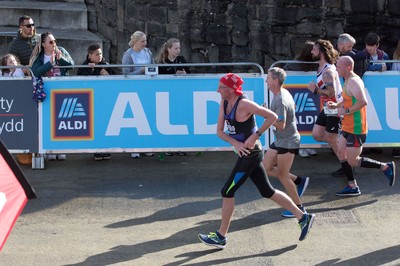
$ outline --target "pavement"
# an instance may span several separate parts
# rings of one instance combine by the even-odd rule
[[[300,230],[295,219],[281,217],[282,209],[270,200],[262,198],[249,179],[236,194],[236,209],[231,225],[226,249],[220,250],[202,244],[197,238],[197,234],[215,231],[219,227],[221,202],[220,191],[235,162],[234,152],[206,152],[201,155],[190,153],[186,156],[166,157],[164,161],[159,161],[156,156],[131,159],[129,154],[113,154],[110,161],[94,161],[91,154],[69,154],[66,161],[47,161],[45,170],[33,170],[26,166],[20,166],[38,194],[38,198],[28,202],[22,214],[18,219],[0,255],[0,265],[12,266],[27,265],[37,266],[74,265],[395,265],[400,265],[400,180],[390,189],[386,177],[376,169],[356,169],[358,181],[362,193],[359,197],[339,198],[334,193],[346,185],[345,179],[332,177],[330,173],[338,168],[339,164],[329,149],[318,149],[318,155],[308,158],[296,157],[292,173],[310,176],[310,184],[302,199],[308,211],[316,214],[316,219],[308,237],[303,241],[299,241]],[[367,156],[384,161],[392,160],[391,149],[384,149],[384,154],[372,154]],[[271,182],[277,189],[283,189],[276,178],[271,177]]]

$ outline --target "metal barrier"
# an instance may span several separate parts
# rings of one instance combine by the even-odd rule
[[[0,66],[0,70],[5,69],[15,68],[28,69],[30,73],[30,76],[33,77],[34,77],[34,75],[32,71],[31,67],[27,66],[18,65],[16,66]],[[8,78],[5,76],[0,76],[0,77],[4,78]],[[13,78],[15,77],[11,77],[9,78]]]
[[[249,66],[254,67],[259,70],[260,75],[264,75],[264,70],[262,66],[256,63],[252,62],[234,62],[230,63],[191,63],[169,64],[132,64],[128,65],[120,64],[96,65],[92,67],[93,66],[84,65],[62,66],[55,66],[55,68],[75,69],[78,68],[118,68],[137,67],[154,68],[175,66],[184,67],[210,67],[208,68],[217,67],[224,67],[224,66],[228,67]],[[156,72],[152,72],[148,75],[158,75],[156,74],[152,74]],[[200,73],[196,73],[197,76]]]

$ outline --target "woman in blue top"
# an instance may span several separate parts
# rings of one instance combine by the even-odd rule
[[[147,43],[147,39],[146,34],[140,31],[136,31],[131,35],[131,39],[129,43],[130,48],[124,53],[122,60],[122,65],[148,64],[154,64],[154,60],[152,52],[146,47]],[[145,67],[137,67],[133,66],[131,67],[126,67],[121,70],[124,75],[137,75],[145,73]]]

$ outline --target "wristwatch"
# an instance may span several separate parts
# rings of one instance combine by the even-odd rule
[[[350,114],[350,111],[348,107],[346,110],[345,108],[345,114],[348,115]]]
[[[262,135],[257,129],[256,133],[260,138]]]

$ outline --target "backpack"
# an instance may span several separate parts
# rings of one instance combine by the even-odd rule
[[[46,97],[46,93],[43,86],[43,82],[42,77],[33,77],[33,99],[37,101],[38,102],[42,102]]]

